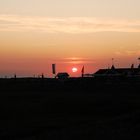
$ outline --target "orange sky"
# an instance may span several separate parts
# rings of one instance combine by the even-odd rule
[[[48,0],[40,0],[42,1],[32,0],[28,1],[28,3],[24,0],[12,0],[6,0],[0,3],[0,72],[0,76],[8,75],[10,76],[16,74],[20,76],[31,76],[43,73],[48,76],[52,76],[51,71],[51,63],[56,63],[57,72],[68,72],[72,76],[79,76],[83,65],[85,66],[85,73],[93,73],[100,68],[106,68],[111,66],[111,58],[115,58],[114,62],[117,67],[129,67],[133,62],[137,67],[138,63],[137,59],[140,55],[140,11],[139,7],[140,1],[138,0],[130,1],[132,0],[120,0],[116,1],[106,0],[73,0],[69,1],[67,0],[59,2],[55,0],[50,1]],[[75,73],[71,72],[72,67],[77,67],[79,72]]]

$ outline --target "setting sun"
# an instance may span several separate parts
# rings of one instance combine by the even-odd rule
[[[75,67],[73,67],[72,69],[72,73],[73,71],[74,73],[78,71],[79,70]]]

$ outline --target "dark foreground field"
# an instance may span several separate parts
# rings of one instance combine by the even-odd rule
[[[61,80],[49,79],[36,79],[27,78],[23,79],[0,79],[0,140],[73,140],[104,140],[102,139],[121,140],[127,139],[138,140],[140,137],[140,79],[129,79],[121,80],[115,79],[110,81],[108,80],[99,80],[92,78],[83,78],[69,79],[65,81]]]

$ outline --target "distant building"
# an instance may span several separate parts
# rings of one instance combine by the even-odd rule
[[[127,77],[131,76],[129,77],[134,76],[140,76],[140,66],[139,64],[138,68],[134,68],[134,67],[133,63],[130,68],[115,68],[115,67],[113,64],[112,67],[109,69],[110,68],[106,69],[100,69],[96,72],[94,73],[94,77],[112,77],[123,76]]]
[[[56,76],[56,78],[61,79],[65,79],[69,78],[69,74],[66,72],[61,72],[63,73],[58,73]]]
[[[95,74],[91,74],[88,73],[83,75],[85,77],[93,77],[94,75]]]

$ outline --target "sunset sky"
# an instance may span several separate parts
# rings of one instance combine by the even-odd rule
[[[85,73],[93,73],[100,68],[106,68],[111,66],[111,59],[114,58],[115,67],[130,67],[133,62],[137,67],[138,63],[137,57],[140,57],[140,0],[1,0],[0,3],[0,76],[10,76],[16,74],[20,76],[29,76],[43,74],[48,76],[52,76],[51,71],[51,63],[56,63],[57,72],[67,72],[72,76],[79,76],[83,65],[85,66]],[[78,72],[72,74],[72,67],[78,68]]]

